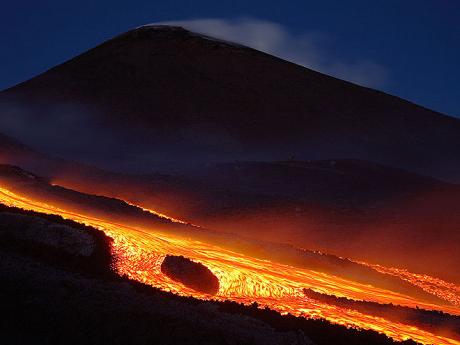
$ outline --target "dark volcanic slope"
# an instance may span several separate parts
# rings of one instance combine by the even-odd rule
[[[243,162],[209,165],[195,176],[208,186],[214,185],[224,189],[232,190],[251,195],[268,195],[312,202],[325,205],[342,204],[350,207],[358,205],[364,206],[370,203],[377,203],[387,199],[397,199],[402,197],[424,192],[444,186],[454,188],[447,184],[431,178],[365,161],[355,160],[320,160],[316,161],[290,161],[268,162]]]
[[[411,341],[395,342],[385,336],[371,331],[359,330],[331,324],[323,320],[311,320],[300,317],[282,316],[277,312],[229,302],[200,301],[167,293],[116,275],[110,269],[110,239],[97,230],[55,217],[0,206],[0,297],[2,317],[0,323],[3,343],[25,345],[50,344],[167,344],[171,345],[182,344],[260,344],[321,345],[416,344]]]
[[[0,133],[0,163],[12,162],[13,161],[18,161],[19,157],[26,158],[31,158],[37,156],[37,157],[41,155],[24,145],[18,141],[4,134]]]
[[[262,236],[251,239],[228,232],[217,232],[200,227],[174,223],[130,205],[120,200],[92,194],[86,194],[62,187],[49,185],[47,180],[16,167],[0,165],[0,186],[20,195],[26,195],[33,199],[46,202],[74,212],[97,218],[108,220],[113,224],[122,224],[146,230],[154,229],[161,231],[172,232],[177,236],[184,236],[216,245],[234,251],[249,254],[257,258],[273,260],[279,262],[333,274],[345,278],[399,292],[406,295],[415,296],[429,302],[438,303],[442,301],[411,285],[391,276],[381,274],[369,268],[335,256],[323,254],[309,250],[300,249],[290,245],[277,244],[266,241],[267,237]],[[181,257],[173,256],[166,261],[166,266],[161,265],[163,272],[171,277],[196,290],[213,294],[219,289],[219,284],[216,278],[206,267]],[[281,228],[286,235],[285,229]]]
[[[66,171],[64,170],[78,167],[76,164],[52,158],[40,152],[36,151],[20,142],[15,139],[1,133],[0,134],[0,164],[10,164],[20,166],[41,174],[47,175],[57,171]],[[1,111],[0,116],[2,116]]]
[[[285,159],[294,153],[298,159],[337,158],[356,158],[376,161],[442,177],[460,178],[460,164],[458,152],[460,145],[460,121],[418,106],[404,100],[327,76],[249,48],[207,38],[176,27],[144,27],[123,34],[49,71],[0,94],[0,102],[20,102],[33,105],[38,117],[48,105],[75,104],[82,106],[93,114],[95,122],[128,130],[142,129],[142,135],[136,135],[139,144],[148,142],[168,151],[170,160],[191,156],[196,159]]]

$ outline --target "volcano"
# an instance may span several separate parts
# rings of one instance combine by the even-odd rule
[[[3,163],[16,165],[66,186],[86,192],[121,198],[206,227],[254,237],[267,236],[272,239],[333,252],[348,257],[359,251],[368,260],[396,266],[401,262],[417,271],[429,268],[429,272],[458,281],[458,275],[451,272],[458,261],[458,251],[451,239],[458,238],[457,221],[460,217],[458,186],[422,176],[417,173],[455,181],[460,177],[460,121],[386,94],[336,79],[241,45],[215,39],[172,26],[144,26],[120,35],[32,79],[0,93],[4,119],[17,116],[11,109],[23,109],[26,122],[32,125],[40,121],[52,127],[53,120],[68,127],[69,136],[57,139],[55,131],[39,125],[35,131],[57,148],[66,141],[90,154],[96,166],[111,156],[111,168],[122,170],[132,158],[145,175],[132,175],[130,171],[120,174],[78,163],[73,151],[67,152],[64,159],[53,159],[11,139],[5,140]],[[174,163],[175,175],[150,173],[165,168],[164,160]],[[428,254],[433,265],[428,265],[417,256]],[[68,123],[58,122],[67,116],[78,120]],[[30,145],[27,133],[18,139]],[[97,150],[98,145],[107,140],[110,145]],[[376,234],[387,241],[375,241]],[[391,256],[386,255],[389,249],[395,250]]]
[[[0,296],[8,296],[6,312],[10,320],[0,327],[9,338],[54,339],[54,343],[84,343],[80,336],[126,343],[194,343],[359,344],[460,344],[460,275],[458,271],[460,234],[460,121],[387,94],[340,80],[242,45],[199,34],[175,26],[147,25],[128,31],[44,73],[0,93],[0,139]],[[55,336],[56,319],[63,339]]]
[[[181,161],[180,169],[198,162],[244,160],[284,160],[293,156],[298,160],[313,159],[346,158],[368,160],[458,182],[460,178],[460,163],[458,152],[460,145],[460,121],[393,96],[346,82],[314,71],[247,47],[190,32],[180,27],[150,25],[128,31],[38,76],[2,92],[0,98],[3,109],[19,104],[28,111],[30,121],[50,121],[49,114],[58,112],[58,116],[64,116],[62,107],[72,105],[88,116],[90,123],[117,135],[124,142],[124,146],[110,149],[120,155],[127,154],[131,143],[139,156],[141,151],[152,167],[152,162]],[[137,162],[137,167],[147,165],[145,160]],[[117,159],[118,166],[122,165],[122,159]],[[96,141],[103,141],[101,133]],[[94,160],[99,162],[104,158],[98,157]]]

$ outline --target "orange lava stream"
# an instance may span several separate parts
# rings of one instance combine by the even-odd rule
[[[310,318],[323,318],[335,323],[351,327],[374,330],[385,334],[397,340],[412,339],[423,344],[453,344],[460,345],[460,341],[431,333],[410,325],[392,322],[380,317],[365,314],[312,300],[302,294],[302,288],[310,288],[316,291],[359,300],[364,300],[430,309],[437,309],[456,314],[460,313],[460,308],[433,305],[416,300],[412,297],[319,272],[255,258],[228,250],[206,243],[159,232],[154,229],[147,231],[120,224],[115,224],[106,219],[99,219],[63,209],[39,200],[32,200],[24,196],[12,193],[7,188],[0,188],[0,202],[6,205],[48,214],[52,214],[100,229],[114,239],[112,251],[116,258],[115,270],[120,274],[125,274],[131,278],[171,292],[203,299],[230,300],[247,304],[255,301],[262,306],[267,306],[282,313],[289,313]],[[166,254],[182,255],[207,266],[219,279],[220,288],[216,297],[197,292],[169,278],[161,273],[160,266]]]
[[[399,277],[401,279],[421,288],[425,291],[452,303],[453,304],[460,307],[460,286],[456,286],[455,284],[447,282],[441,279],[430,276],[429,275],[412,273],[405,269],[395,268],[391,267],[391,268],[386,267],[376,264],[371,264],[357,261],[357,263],[370,267],[379,272]]]
[[[174,223],[186,224],[193,225],[193,224],[174,218],[158,212],[153,210],[147,209],[141,206],[130,203],[127,201],[123,201],[127,204],[141,209],[146,212],[150,213],[161,218],[166,219]]]

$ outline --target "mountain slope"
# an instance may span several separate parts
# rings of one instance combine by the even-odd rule
[[[333,161],[247,162],[209,166],[193,177],[157,175],[135,176],[108,174],[95,175],[84,180],[75,174],[57,176],[54,182],[79,190],[123,199],[208,228],[235,233],[255,238],[263,238],[278,242],[285,242],[306,248],[312,248],[346,257],[382,263],[396,267],[405,267],[416,272],[428,273],[458,282],[460,277],[456,268],[460,259],[458,244],[460,240],[460,185],[446,183],[408,172],[362,161],[346,160]]]
[[[313,248],[343,256],[399,267],[403,266],[415,271],[429,273],[454,281],[460,281],[456,268],[460,259],[458,248],[460,213],[460,190],[458,185],[445,183],[415,174],[363,161],[347,160],[264,162],[242,162],[201,167],[193,176],[171,176],[159,174],[141,175],[119,174],[76,163],[53,159],[27,148],[9,138],[0,148],[1,152],[9,153],[8,157],[2,155],[3,163],[16,164],[55,183],[81,192],[119,198],[144,207],[215,230],[234,233],[249,237],[289,243],[306,248]],[[112,203],[102,207],[96,198],[91,208],[85,207],[86,212],[110,212],[109,208],[121,210],[120,205]],[[81,198],[75,195],[73,205]],[[129,212],[136,219],[144,218]],[[56,200],[62,204],[61,197]]]
[[[197,240],[213,244],[232,251],[245,253],[261,259],[268,259],[287,264],[330,273],[345,278],[415,296],[424,300],[436,303],[441,302],[438,298],[428,294],[396,278],[378,273],[374,270],[344,258],[300,248],[294,246],[266,241],[267,237],[242,236],[235,233],[244,234],[240,229],[234,228],[236,233],[211,230],[198,226],[176,221],[151,211],[147,211],[118,199],[111,198],[104,196],[80,192],[54,185],[49,185],[47,180],[16,167],[0,165],[0,201],[8,205],[35,209],[45,213],[60,214],[66,218],[75,219],[86,224],[90,222],[96,222],[97,226],[120,228],[124,223],[129,229],[138,228],[147,233],[154,229],[158,232],[184,238],[192,237]],[[103,219],[108,219],[109,223],[100,225]],[[99,191],[95,189],[93,193]]]
[[[392,96],[330,77],[249,48],[220,41],[192,33],[179,27],[147,26],[127,32],[69,61],[0,94],[0,103],[9,104],[17,102],[27,106],[34,119],[48,120],[49,107],[71,104],[83,107],[90,117],[91,124],[97,124],[117,134],[126,144],[126,148],[117,148],[119,155],[129,150],[129,143],[151,161],[183,161],[184,165],[196,162],[243,160],[280,160],[295,155],[297,159],[348,158],[366,159],[443,178],[460,179],[460,163],[458,152],[460,145],[460,121]]]

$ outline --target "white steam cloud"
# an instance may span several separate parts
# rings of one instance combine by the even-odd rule
[[[270,21],[248,18],[230,20],[226,19],[199,19],[161,22],[154,24],[174,25],[181,26],[191,31],[221,39],[245,45],[279,57],[306,67],[364,86],[379,88],[384,87],[388,79],[387,70],[382,66],[372,61],[361,59],[354,61],[341,61],[333,57],[320,47],[322,34],[309,33],[294,35],[281,25]]]

